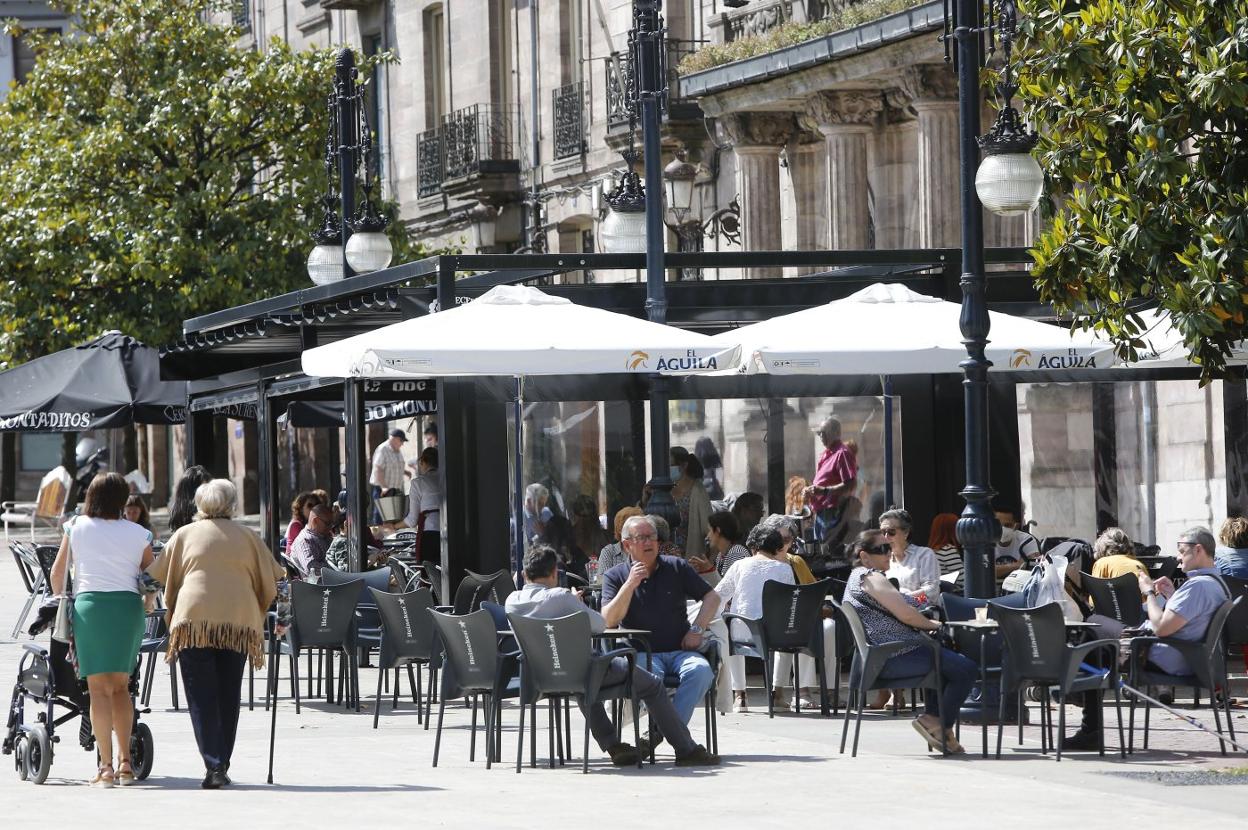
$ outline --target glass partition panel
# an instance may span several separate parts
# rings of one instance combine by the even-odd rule
[[[1093,540],[1097,531],[1092,406],[1092,384],[1044,383],[1040,384],[1019,384],[1017,388],[1021,484],[1023,520],[1036,522],[1031,532],[1038,537],[1063,537]]]
[[[671,402],[671,444],[682,446],[699,457],[704,469],[703,483],[712,499],[728,499],[749,491],[768,499],[771,441],[780,441],[780,449],[775,451],[788,510],[799,509],[789,496],[813,478],[818,458],[823,449],[817,430],[824,419],[832,416],[842,423],[842,438],[855,454],[859,471],[853,501],[848,507],[851,522],[867,522],[887,507],[885,422],[888,416],[882,396],[757,399],[679,400]],[[901,413],[900,398],[891,396],[893,477],[891,502],[901,505],[905,500],[902,476]],[[782,435],[771,435],[771,424],[782,425]]]
[[[1225,445],[1222,382],[1214,382],[1203,388],[1193,381],[1146,381],[1116,384],[1115,391],[1115,419],[1117,439],[1119,522],[1132,538],[1145,544],[1158,544],[1168,553],[1181,531],[1199,524],[1216,531],[1226,516]]]

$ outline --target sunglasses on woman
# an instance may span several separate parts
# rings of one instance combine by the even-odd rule
[[[874,546],[868,546],[861,549],[863,551],[869,554],[880,555],[890,554],[892,549],[890,544],[885,543]]]

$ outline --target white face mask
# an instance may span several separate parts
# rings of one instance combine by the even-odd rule
[[[679,480],[682,476],[682,467],[674,465],[669,467],[669,477],[673,482]]]
[[[1000,539],[1000,544],[1004,546],[1012,545],[1016,539],[1017,529],[1003,526],[1002,529]]]

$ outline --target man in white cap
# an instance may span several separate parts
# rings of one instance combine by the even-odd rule
[[[406,469],[401,447],[408,440],[403,430],[396,428],[390,430],[388,440],[377,446],[372,455],[371,472],[369,481],[374,504],[372,518],[374,524],[380,523],[382,519],[375,501],[382,496],[402,494],[409,473]]]

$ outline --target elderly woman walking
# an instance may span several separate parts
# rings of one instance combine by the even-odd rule
[[[230,783],[228,773],[236,735],[243,669],[248,658],[256,668],[264,667],[264,615],[276,595],[278,581],[284,573],[256,533],[232,520],[238,493],[231,481],[215,478],[197,488],[195,521],[180,528],[169,540],[161,557],[148,571],[164,585],[169,625],[168,660],[180,664],[196,741],[207,771],[201,787],[214,790]]]
[[[79,677],[85,678],[90,695],[90,716],[101,763],[91,784],[103,787],[131,784],[135,780],[129,752],[134,713],[127,682],[134,669],[144,629],[144,611],[139,584],[142,569],[152,562],[151,532],[121,518],[130,491],[123,476],[112,473],[96,476],[86,491],[83,514],[65,524],[65,533],[51,571],[52,585],[65,586],[69,569],[73,567],[75,600],[72,625]],[[117,735],[118,769],[113,770],[113,734]]]

